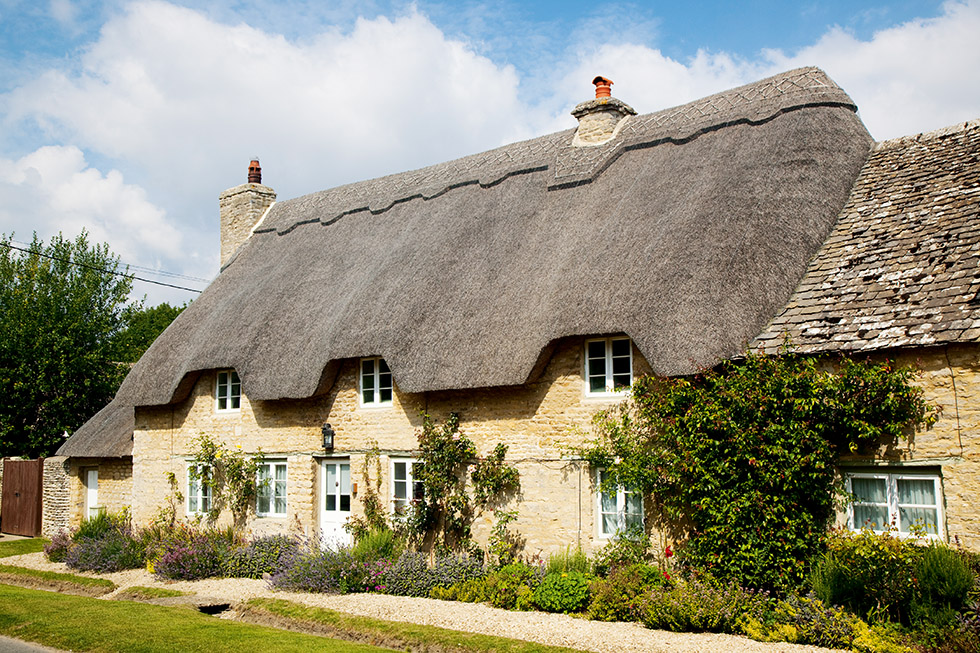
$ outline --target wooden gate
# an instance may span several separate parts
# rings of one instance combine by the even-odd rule
[[[43,457],[35,460],[3,460],[2,499],[0,506],[0,532],[35,537],[41,534],[43,480]]]

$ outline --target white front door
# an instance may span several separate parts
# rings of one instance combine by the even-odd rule
[[[321,464],[320,520],[322,545],[327,546],[349,545],[353,542],[350,534],[345,530],[344,526],[350,515],[351,507],[351,493],[350,464],[349,460],[325,459]]]

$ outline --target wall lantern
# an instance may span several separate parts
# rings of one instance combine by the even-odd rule
[[[334,449],[334,440],[335,432],[329,423],[324,423],[321,429],[323,440],[323,448],[329,451]]]

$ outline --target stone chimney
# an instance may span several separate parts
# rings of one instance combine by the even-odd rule
[[[262,176],[258,158],[253,158],[248,169],[247,183],[229,189],[219,194],[220,232],[220,261],[222,268],[237,250],[250,236],[253,230],[276,200],[276,194],[273,189],[261,184]]]
[[[571,145],[577,147],[600,145],[614,139],[618,132],[625,123],[627,117],[637,113],[632,107],[611,96],[612,81],[599,75],[592,82],[596,87],[596,98],[576,105],[572,113],[580,122]]]

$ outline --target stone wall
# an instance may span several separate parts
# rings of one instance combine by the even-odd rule
[[[215,372],[202,373],[188,399],[173,406],[137,409],[134,443],[133,508],[137,522],[147,522],[171,496],[165,475],[171,471],[179,480],[180,492],[186,492],[186,466],[200,434],[205,433],[231,447],[287,460],[288,482],[286,518],[253,518],[248,525],[255,532],[289,531],[312,535],[319,529],[319,462],[326,457],[350,459],[352,478],[361,491],[352,498],[353,514],[361,513],[365,485],[363,469],[366,454],[377,444],[382,454],[381,497],[391,499],[391,458],[411,456],[416,448],[416,431],[423,410],[442,422],[451,411],[460,413],[462,431],[476,443],[480,455],[488,454],[499,441],[509,445],[507,460],[521,471],[521,493],[502,508],[519,510],[519,519],[510,527],[527,540],[527,554],[546,553],[579,543],[588,552],[606,542],[598,538],[593,471],[570,456],[568,449],[586,439],[592,414],[616,401],[586,398],[583,377],[583,338],[569,338],[558,344],[539,377],[523,386],[414,394],[395,391],[393,404],[385,407],[361,406],[358,394],[358,360],[343,363],[335,383],[325,395],[301,401],[252,402],[243,396],[241,412],[217,413],[214,407]],[[898,363],[919,365],[923,371],[918,380],[928,400],[943,406],[942,416],[932,428],[913,434],[909,441],[872,457],[851,457],[847,463],[923,466],[941,472],[946,500],[946,533],[971,548],[980,551],[980,448],[980,409],[980,346],[926,348],[899,356]],[[327,421],[334,427],[336,447],[329,454],[322,449],[320,427]],[[490,515],[481,515],[473,526],[477,541],[485,541],[493,522]],[[649,373],[647,365],[634,347],[634,374]]]
[[[71,523],[71,494],[68,458],[56,456],[45,458],[43,465],[42,533],[46,537],[51,537],[60,531],[68,529]]]
[[[276,195],[272,188],[257,183],[245,183],[222,192],[219,197],[220,229],[220,262],[223,266],[241,245],[249,238],[252,229],[276,199]]]
[[[909,434],[909,438],[895,446],[883,447],[872,456],[848,456],[843,460],[847,466],[864,464],[894,469],[934,471],[941,476],[945,500],[945,532],[950,540],[957,540],[966,547],[980,552],[980,434],[980,345],[953,345],[946,347],[923,348],[890,356],[897,365],[918,367],[922,372],[915,383],[923,388],[925,400],[941,407],[940,419],[932,427]],[[838,514],[838,523],[844,523],[845,512]]]
[[[133,507],[133,463],[131,458],[108,459],[70,458],[68,471],[69,481],[70,526],[78,526],[85,517],[85,508],[86,492],[84,475],[87,470],[95,468],[98,470],[98,505],[108,512],[117,513]]]
[[[247,399],[248,387],[244,385],[240,412],[217,413],[214,406],[215,372],[202,373],[188,399],[172,406],[137,409],[134,440],[133,507],[136,522],[146,522],[171,499],[166,477],[171,472],[180,480],[180,491],[186,494],[186,468],[200,434],[205,433],[228,446],[287,460],[288,490],[286,518],[253,518],[248,526],[255,532],[286,530],[312,535],[319,527],[319,462],[328,454],[322,448],[321,425],[327,421],[334,429],[336,446],[330,457],[350,459],[352,480],[361,490],[352,500],[353,514],[361,513],[364,486],[363,467],[366,453],[376,445],[382,452],[382,498],[391,499],[391,458],[411,456],[416,449],[421,410],[442,422],[452,411],[461,414],[461,430],[474,441],[481,456],[490,453],[499,441],[509,445],[507,461],[520,469],[522,492],[503,508],[519,510],[519,519],[510,527],[527,539],[529,553],[553,551],[578,542],[587,550],[600,543],[595,536],[595,502],[590,471],[569,457],[568,447],[584,442],[592,413],[619,400],[586,398],[583,379],[584,339],[571,337],[558,345],[538,379],[518,387],[406,394],[395,389],[392,405],[377,407],[359,405],[357,360],[345,361],[329,393],[303,401],[252,402]],[[493,521],[486,514],[478,519],[474,529],[477,540],[485,540]],[[634,375],[649,373],[648,366],[634,347]]]

